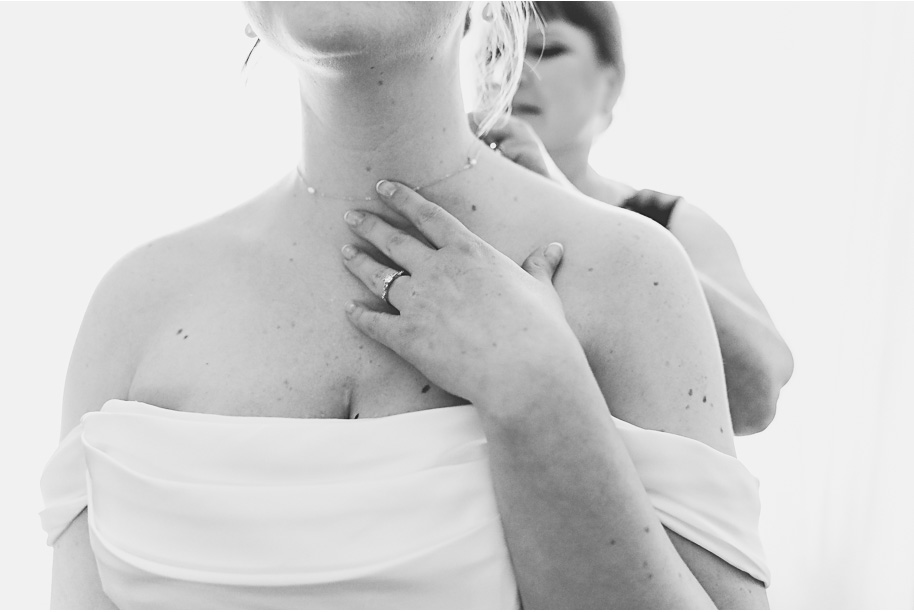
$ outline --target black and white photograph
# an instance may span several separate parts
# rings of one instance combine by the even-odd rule
[[[0,183],[3,298],[2,389],[9,391],[0,447],[3,470],[0,609],[914,609],[914,49],[914,2],[495,1],[435,2],[0,2]]]

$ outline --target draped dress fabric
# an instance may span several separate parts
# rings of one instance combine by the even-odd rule
[[[65,437],[42,473],[42,523],[51,546],[81,511],[88,506],[89,533],[104,591],[117,606],[130,608],[517,608],[520,602],[494,494],[485,436],[475,407],[467,405],[361,420],[237,417],[172,411],[139,402],[110,400],[99,411],[86,414],[79,425]],[[663,524],[765,583],[770,579],[757,533],[759,509],[758,483],[738,460],[685,437],[642,429],[614,420]]]

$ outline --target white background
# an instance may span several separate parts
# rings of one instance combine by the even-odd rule
[[[611,129],[595,150],[593,162],[603,173],[636,186],[683,195],[715,217],[733,236],[750,277],[796,356],[796,375],[783,392],[777,419],[765,433],[740,441],[741,456],[763,483],[762,531],[775,579],[769,597],[774,607],[914,607],[914,448],[911,392],[914,297],[914,5],[839,3],[624,3],[620,5],[629,77]],[[253,195],[290,169],[298,154],[297,94],[291,75],[278,58],[258,52],[245,82],[239,71],[250,44],[239,4],[50,4],[0,4],[0,177],[1,389],[5,413],[0,430],[3,501],[0,512],[0,607],[46,607],[51,557],[38,524],[38,475],[57,442],[60,397],[70,348],[91,291],[114,260],[147,240],[209,217]]]

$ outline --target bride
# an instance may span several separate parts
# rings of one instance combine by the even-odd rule
[[[214,219],[141,247],[118,262],[99,285],[86,312],[67,373],[61,444],[43,474],[43,524],[54,547],[53,607],[456,608],[538,607],[607,608],[765,607],[768,573],[757,535],[757,483],[735,458],[720,353],[701,289],[680,246],[651,222],[570,193],[492,153],[467,129],[457,64],[469,3],[248,3],[252,30],[296,66],[301,86],[302,164],[264,193]],[[475,21],[499,34],[499,48],[483,53],[490,73],[522,59],[526,22],[517,3],[487,3]],[[485,90],[492,107],[513,95],[509,87]]]

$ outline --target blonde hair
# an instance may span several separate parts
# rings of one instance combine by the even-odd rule
[[[477,86],[477,112],[483,117],[478,123],[477,136],[483,135],[510,113],[511,102],[521,77],[525,55],[528,20],[535,10],[531,1],[502,0],[477,3],[471,21],[474,26],[481,23],[483,43],[476,50],[475,61],[478,73]]]

